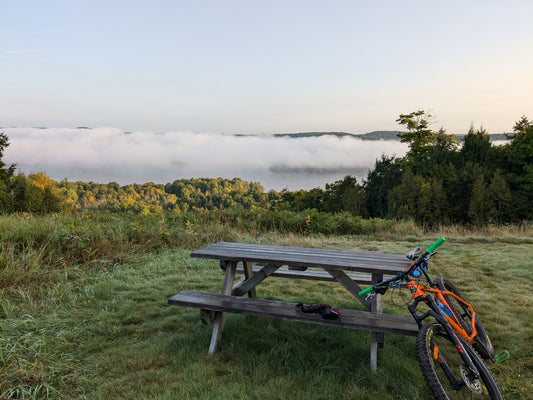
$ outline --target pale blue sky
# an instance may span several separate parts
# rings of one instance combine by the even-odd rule
[[[184,131],[228,133],[269,133],[315,131],[343,131],[355,133],[397,128],[397,115],[423,108],[436,115],[436,128],[443,126],[450,133],[466,133],[470,124],[482,125],[491,133],[509,131],[523,113],[533,120],[533,0],[472,1],[276,1],[230,0],[208,1],[114,1],[0,0],[2,20],[0,27],[0,126],[94,127],[109,126],[128,131],[146,130],[153,132]]]

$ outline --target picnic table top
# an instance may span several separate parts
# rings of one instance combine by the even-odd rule
[[[302,267],[320,268],[373,273],[394,274],[406,269],[412,262],[403,255],[384,253],[315,248],[264,245],[226,242],[219,242],[213,245],[192,252],[190,257],[213,259],[238,262],[253,262]]]

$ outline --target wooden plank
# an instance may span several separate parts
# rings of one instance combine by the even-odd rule
[[[374,252],[361,252],[342,250],[318,249],[283,246],[271,246],[224,242],[220,242],[211,246],[192,252],[191,257],[225,260],[275,263],[279,265],[290,265],[296,267],[312,267],[347,270],[352,271],[373,272],[377,271],[386,274],[394,274],[410,266],[410,261],[404,256]]]
[[[242,314],[308,323],[342,327],[345,328],[415,336],[419,330],[416,323],[411,317],[388,314],[377,315],[370,312],[346,309],[339,309],[341,320],[327,320],[316,314],[302,312],[296,307],[296,303],[241,297],[187,291],[183,291],[168,300],[169,304]]]
[[[306,257],[312,258],[317,256],[320,257],[346,258],[350,259],[354,258],[359,259],[377,259],[381,261],[399,262],[402,263],[408,261],[405,256],[393,254],[376,252],[367,252],[344,250],[317,248],[294,247],[286,246],[275,246],[251,244],[226,242],[219,242],[215,244],[193,252],[194,256],[206,257],[210,255],[223,255],[231,257],[237,253],[246,253],[252,255],[265,255],[269,256],[281,252],[288,254],[296,255],[301,258]]]
[[[288,254],[297,254],[301,256],[324,256],[356,258],[364,258],[386,260],[399,261],[403,262],[407,260],[403,255],[375,252],[368,252],[344,250],[317,248],[294,247],[286,246],[275,246],[252,244],[228,242],[218,242],[218,243],[196,251],[192,253],[199,254],[203,254],[207,255],[210,253],[218,254],[225,253],[229,255],[234,252],[240,253],[245,252],[252,254],[254,253],[265,254],[275,254],[281,251]]]
[[[336,282],[335,278],[330,274],[323,270],[314,270],[308,269],[305,271],[292,270],[286,267],[281,267],[271,274],[272,277],[276,277],[311,280],[321,281]],[[352,280],[358,283],[371,284],[371,274],[365,274],[347,273],[346,275]],[[243,274],[244,272],[243,266],[239,263],[236,270],[236,274]],[[254,273],[260,270],[263,267],[258,265],[253,265],[252,269]]]

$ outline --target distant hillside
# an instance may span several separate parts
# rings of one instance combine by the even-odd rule
[[[364,140],[400,140],[398,134],[404,132],[398,131],[387,131],[382,130],[378,131],[373,131],[362,134],[356,134],[344,132],[310,132],[288,133],[273,134],[270,136],[277,137],[304,138],[327,136],[327,135],[339,137],[347,137],[358,138]],[[489,134],[490,141],[496,141],[507,140],[514,135],[513,134],[501,133],[496,134]],[[229,134],[233,136],[243,136],[241,137],[256,136],[253,134]],[[80,126],[73,129],[84,130],[91,130],[92,128],[84,126]],[[457,138],[460,140],[467,134],[456,134]],[[56,128],[38,127],[32,127],[35,129],[54,129]],[[15,126],[10,127],[0,127],[0,129],[11,128],[18,128]],[[130,134],[133,132],[124,132],[124,134]]]
[[[318,137],[328,135],[340,137],[346,137],[346,136],[363,139],[364,140],[399,140],[398,135],[399,131],[373,131],[368,133],[362,134],[355,134],[344,132],[312,132],[290,133],[274,134],[273,137],[288,137],[295,138],[314,137]]]
[[[399,131],[374,131],[360,135],[356,135],[359,137],[366,140],[399,140],[398,134],[402,132]]]
[[[489,134],[489,140],[492,141],[508,140],[509,138],[509,136],[513,136],[515,134],[510,134],[503,133],[499,134]],[[465,134],[458,134],[456,135],[459,140],[460,140],[467,135]]]
[[[343,132],[312,132],[290,133],[274,134],[273,137],[285,137],[298,138],[317,137],[329,135],[339,137],[347,137],[359,138],[363,140],[401,140],[398,136],[401,131],[374,131],[363,134],[355,134]],[[490,141],[508,140],[508,134],[503,133],[501,134],[489,134]],[[458,134],[455,136],[460,140],[467,135],[463,134]]]

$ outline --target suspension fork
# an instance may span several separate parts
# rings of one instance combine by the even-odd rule
[[[472,379],[476,379],[479,378],[479,374],[470,356],[455,332],[448,322],[438,311],[438,307],[432,295],[428,294],[424,296],[419,296],[415,298],[413,303],[408,308],[420,328],[422,327],[422,321],[428,317],[433,317],[446,331],[457,351],[472,374]],[[463,380],[457,380],[450,369],[445,359],[437,348],[437,361],[450,382],[452,388],[457,389],[464,385]],[[417,307],[420,302],[426,303],[430,309],[430,310],[421,315],[418,314]],[[430,342],[431,349],[433,352],[435,344]]]

